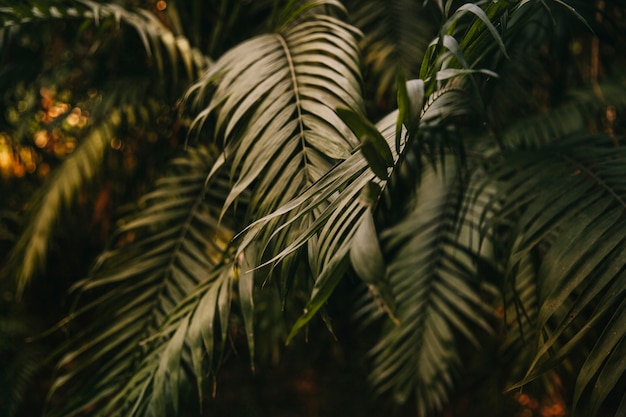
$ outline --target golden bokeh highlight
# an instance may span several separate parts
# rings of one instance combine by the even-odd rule
[[[34,118],[36,123],[26,134],[24,139],[17,138],[13,139],[8,132],[0,132],[0,178],[6,179],[23,177],[28,174],[35,174],[42,179],[50,172],[50,164],[42,162],[42,156],[47,154],[62,158],[75,150],[78,143],[77,138],[81,130],[87,126],[90,112],[68,103],[70,94],[66,92],[59,94],[54,89],[43,87],[39,91],[39,105]],[[21,100],[12,108],[7,111],[8,118],[18,120],[22,113],[28,112],[37,103],[35,95]],[[95,89],[92,93],[94,97],[98,94]],[[25,98],[29,95],[24,92]],[[62,123],[52,123],[58,121]]]

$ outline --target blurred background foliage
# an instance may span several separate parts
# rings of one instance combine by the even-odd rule
[[[40,415],[56,373],[51,358],[74,330],[68,326],[45,336],[40,335],[64,318],[75,302],[67,291],[88,274],[104,248],[124,245],[114,231],[122,219],[136,210],[140,200],[164,174],[164,166],[190,142],[188,134],[195,114],[181,103],[186,91],[213,63],[236,46],[277,26],[286,1],[221,1],[133,0],[104,2],[31,0],[18,4],[0,0],[0,222],[0,266],[13,274],[16,260],[10,258],[24,230],[36,220],[30,210],[33,204],[49,203],[40,190],[85,141],[101,142],[100,153],[90,153],[85,167],[79,168],[83,184],[59,186],[68,193],[48,208],[56,214],[44,239],[45,249],[18,261],[31,265],[30,282],[24,287],[6,274],[0,282],[0,414],[7,417]],[[626,7],[620,0],[570,0],[573,13],[559,1],[541,3],[534,14],[506,40],[509,57],[504,60],[479,51],[476,60],[500,76],[480,84],[481,117],[465,116],[423,128],[429,138],[461,131],[468,142],[478,141],[488,132],[503,149],[541,144],[546,131],[563,136],[583,129],[621,141],[625,130],[626,88],[624,48],[626,44]],[[255,290],[255,307],[258,311],[255,372],[250,372],[244,321],[234,315],[212,396],[203,406],[209,415],[266,416],[337,416],[416,415],[411,401],[394,404],[386,395],[374,396],[368,378],[371,363],[367,358],[383,324],[358,326],[354,314],[366,295],[365,285],[352,273],[334,291],[321,320],[309,323],[305,340],[297,339],[287,347],[282,345],[308,296],[312,284],[294,285],[286,302],[276,281],[266,284],[274,291]],[[370,120],[376,121],[397,107],[396,76],[400,72],[408,79],[419,78],[423,56],[445,20],[438,6],[445,4],[453,10],[466,2],[345,0],[346,21],[363,31],[357,42],[362,56],[363,101]],[[490,315],[497,337],[481,335],[481,351],[462,349],[460,361],[469,364],[454,394],[437,416],[567,416],[573,394],[573,384],[549,373],[542,382],[503,394],[502,387],[525,371],[510,367],[524,363],[514,346],[520,339],[502,347],[506,327],[500,320],[515,317],[517,305],[504,305],[493,295]],[[484,264],[482,274],[497,283],[502,272]],[[89,313],[77,319],[77,329],[90,324]],[[179,415],[187,415],[195,404],[183,404]],[[509,16],[501,15],[499,23],[503,26]],[[524,281],[511,291],[523,291]]]

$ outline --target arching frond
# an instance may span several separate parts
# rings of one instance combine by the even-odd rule
[[[355,29],[329,14],[321,14],[322,8],[312,7],[318,3],[323,4],[333,13],[339,7],[335,2],[312,2],[303,14],[286,14],[280,18],[279,32],[254,38],[234,48],[222,57],[189,92],[190,105],[203,106],[195,122],[198,129],[209,119],[213,124],[209,125],[223,141],[223,152],[220,163],[228,164],[233,185],[223,210],[236,203],[241,193],[245,190],[251,191],[247,215],[249,223],[261,218],[284,206],[322,178],[336,162],[349,158],[358,141],[345,123],[334,111],[340,106],[362,113],[359,53],[355,37]],[[305,232],[318,214],[313,211],[299,217],[298,210],[280,218],[272,217],[272,227],[265,227],[259,239],[261,250],[270,243],[278,248],[285,246],[298,234]],[[290,269],[296,264],[284,263],[285,276],[292,276]],[[279,227],[286,219],[291,223],[289,228]]]
[[[92,314],[96,322],[77,335],[58,365],[60,373],[51,391],[64,393],[73,400],[65,404],[55,404],[52,396],[53,415],[79,415],[95,406],[105,416],[109,411],[125,415],[128,407],[140,407],[149,402],[162,400],[168,396],[137,390],[137,378],[141,381],[147,376],[140,368],[145,361],[158,366],[154,344],[179,343],[180,336],[170,343],[172,314],[184,306],[183,301],[199,292],[206,297],[226,285],[230,288],[231,282],[215,271],[222,262],[233,233],[226,221],[218,226],[219,212],[229,185],[218,176],[207,182],[206,177],[215,159],[214,155],[205,149],[192,149],[172,161],[169,175],[158,181],[155,189],[144,197],[141,210],[119,226],[117,245],[101,255],[91,276],[76,285],[76,289],[92,300],[76,312],[79,317]],[[204,349],[193,351],[194,361],[201,357],[203,365],[213,357],[213,322],[211,318],[200,327]],[[222,332],[227,330],[229,297],[225,294],[219,298]],[[197,364],[194,370],[201,386],[203,377],[209,368]],[[202,320],[210,318],[208,310],[216,305],[202,309]],[[169,360],[176,362],[177,353],[170,350],[162,356],[175,355]],[[175,393],[171,392],[172,404],[176,403]],[[109,402],[108,408],[102,408],[102,404]],[[159,410],[167,415],[167,407]]]
[[[578,375],[576,396],[579,400],[589,386],[590,415],[595,415],[614,385],[610,383],[600,383],[610,372],[609,382],[616,383],[626,370],[615,362],[611,362],[609,373],[605,369],[606,352],[620,349],[618,340],[624,336],[624,328],[618,324],[622,313],[626,251],[624,216],[626,209],[626,187],[622,173],[626,157],[623,146],[616,146],[612,137],[583,134],[563,140],[535,151],[520,151],[507,154],[501,166],[494,172],[502,185],[501,192],[506,198],[499,218],[520,213],[515,219],[515,239],[511,256],[514,271],[529,252],[540,253],[540,263],[537,275],[538,285],[538,306],[537,329],[541,335],[537,342],[537,352],[525,381],[531,380],[594,340],[596,346],[587,356],[584,364]],[[599,382],[594,387],[591,381]]]
[[[251,219],[259,218],[293,198],[303,189],[311,185],[327,172],[337,160],[345,159],[356,145],[356,139],[342,120],[335,114],[334,109],[340,106],[362,111],[363,107],[360,91],[359,55],[353,28],[331,16],[314,14],[308,18],[304,15],[290,23],[278,33],[263,35],[248,41],[225,54],[190,92],[196,105],[208,95],[210,99],[195,121],[200,125],[209,117],[215,118],[215,130],[224,142],[223,161],[232,161],[231,174],[234,185],[226,203],[226,207],[235,202],[241,192],[249,188],[253,190],[249,210]]]
[[[130,79],[108,84],[104,87],[102,94],[90,107],[90,118],[95,121],[78,133],[78,144],[75,150],[63,158],[60,164],[54,168],[43,184],[29,200],[25,216],[26,227],[20,233],[17,241],[11,250],[4,274],[17,284],[18,294],[21,294],[27,284],[45,266],[48,254],[55,241],[55,234],[63,223],[63,217],[76,206],[79,194],[102,179],[103,163],[113,151],[110,144],[113,139],[121,134],[130,124],[134,128],[146,125],[156,119],[155,114],[160,110],[154,99],[146,96],[147,83],[140,82]],[[61,119],[69,117],[71,113],[66,113]],[[31,138],[15,138],[26,141]]]
[[[342,162],[338,164],[314,184],[288,203],[252,224],[247,230],[240,243],[240,248],[245,248],[253,242],[258,242],[261,248],[268,247],[276,236],[288,236],[272,247],[269,263],[277,263],[305,248],[309,267],[316,279],[309,301],[301,317],[294,325],[288,340],[292,339],[300,329],[310,321],[325,303],[349,266],[352,248],[360,243],[355,241],[355,235],[360,226],[367,221],[385,183],[370,167],[366,158],[362,152],[358,151]],[[398,112],[394,112],[381,121],[377,132],[391,156],[390,148],[395,141],[395,126]],[[382,282],[374,278],[368,282],[375,293],[380,296]],[[308,225],[302,229],[300,221],[307,218]],[[358,132],[359,121],[350,126]],[[355,258],[361,260],[363,253],[358,252]],[[277,229],[273,229],[273,224],[278,224]],[[365,129],[378,129],[372,126]],[[365,281],[370,276],[364,276]],[[397,153],[393,158],[398,158]]]
[[[458,183],[453,162],[449,162],[437,171],[428,164],[421,177],[414,207],[396,224],[381,232],[382,249],[387,260],[386,275],[397,304],[397,323],[385,322],[381,339],[372,350],[373,362],[372,379],[380,391],[391,391],[398,402],[402,403],[415,394],[419,415],[427,415],[445,405],[462,366],[459,354],[465,339],[478,346],[477,329],[490,330],[481,301],[475,256],[479,241],[465,238],[459,234],[471,230],[458,227]]]

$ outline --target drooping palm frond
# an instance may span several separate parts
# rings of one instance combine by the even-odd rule
[[[203,105],[196,122],[198,128],[208,120],[214,121],[215,136],[221,139],[224,151],[220,162],[229,164],[233,186],[226,201],[225,209],[236,203],[241,192],[248,189],[251,193],[247,216],[250,223],[272,212],[298,196],[303,190],[317,182],[338,161],[348,158],[357,144],[357,140],[345,123],[335,112],[336,107],[345,107],[361,113],[364,107],[361,99],[359,55],[355,29],[332,15],[343,10],[338,2],[323,2],[304,3],[303,9],[294,6],[296,12],[283,13],[277,21],[279,31],[251,39],[226,53],[190,91],[189,99],[192,105]],[[316,216],[307,214],[290,223],[290,228],[278,228],[282,221],[272,219],[278,233],[272,237],[272,227],[265,228],[266,234],[260,238],[262,248],[275,238],[272,244],[279,247],[307,228]],[[329,13],[323,14],[320,5],[328,7]],[[202,104],[206,97],[210,98],[207,104]],[[244,90],[233,87],[245,85]]]
[[[243,190],[251,188],[250,218],[259,218],[293,198],[303,189],[317,181],[338,160],[345,159],[356,145],[356,140],[344,122],[334,113],[334,109],[340,106],[362,111],[358,49],[356,45],[354,29],[330,15],[311,14],[311,16],[293,17],[291,22],[277,33],[258,36],[226,53],[189,92],[196,106],[208,95],[210,100],[199,114],[196,123],[201,126],[207,118],[215,118],[215,137],[222,138],[224,150],[223,161],[232,161],[231,174],[234,184],[226,205],[232,204]],[[234,89],[234,85],[245,85],[246,89]]]
[[[464,367],[465,343],[477,345],[488,328],[479,291],[489,285],[477,279],[483,262],[489,262],[503,287],[510,338],[503,343],[504,356],[516,360],[513,376],[537,354],[530,378],[580,350],[591,353],[579,376],[579,409],[595,409],[621,394],[606,388],[592,392],[592,384],[609,387],[623,379],[623,368],[609,366],[601,352],[614,348],[609,359],[617,361],[624,350],[623,341],[623,242],[615,201],[599,196],[601,188],[621,197],[620,151],[609,156],[612,140],[618,150],[621,138],[614,135],[594,142],[584,139],[559,142],[536,140],[528,132],[504,137],[497,149],[486,136],[464,142],[463,122],[483,128],[485,79],[496,77],[488,68],[508,54],[509,40],[524,23],[524,13],[532,14],[550,1],[416,1],[401,12],[420,20],[413,10],[439,7],[439,36],[422,38],[426,53],[420,80],[399,83],[399,108],[375,126],[364,117],[358,30],[347,24],[345,10],[336,0],[274,2],[274,14],[268,17],[266,0],[254,4],[264,10],[252,26],[255,37],[229,50],[190,90],[186,98],[201,143],[212,149],[194,148],[172,162],[169,172],[142,201],[140,211],[120,224],[112,247],[101,256],[90,277],[77,285],[85,304],[68,323],[74,338],[61,361],[49,407],[51,416],[169,416],[203,412],[204,404],[230,328],[240,328],[230,309],[240,310],[253,361],[259,298],[253,297],[254,284],[278,276],[271,286],[281,288],[270,324],[285,304],[300,305],[293,295],[294,282],[308,281],[297,293],[307,292],[306,308],[288,336],[289,340],[321,310],[341,280],[355,272],[370,289],[369,320],[381,318],[382,338],[373,350],[373,381],[380,391],[394,394],[400,403],[414,396],[421,414],[435,414],[448,400]],[[180,10],[185,19],[172,34],[194,33],[194,46],[208,43],[210,51],[226,51],[249,33],[229,34],[230,29],[248,27],[235,19],[248,1],[210,0],[206,2],[167,2],[170,19]],[[112,12],[120,7],[84,1],[75,6],[89,22],[98,21],[103,32],[115,24],[127,25],[130,19]],[[555,130],[559,140],[584,126],[559,114],[536,130]],[[59,5],[40,0],[38,9],[24,8],[21,15],[66,18]],[[161,35],[147,31],[143,47],[166,55],[172,51]],[[472,174],[490,175],[474,194],[467,194]],[[587,329],[584,318],[596,324],[613,314],[605,332]],[[535,336],[539,326],[543,335],[529,359],[527,338]],[[38,223],[48,236],[61,211]],[[596,234],[590,248],[567,239]],[[273,22],[275,33],[256,36],[263,21]],[[529,141],[544,152],[517,152]],[[567,206],[584,218],[581,232]],[[379,9],[362,9],[374,16],[388,9],[388,2]],[[386,79],[393,79],[398,62],[391,63]],[[180,63],[180,49],[174,48],[171,61]],[[128,10],[148,22],[155,16]],[[585,343],[596,336],[597,350]],[[413,42],[402,47],[412,55]],[[580,173],[568,165],[579,161]],[[569,188],[578,190],[578,197],[567,194]],[[570,267],[564,274],[557,260]],[[214,12],[205,28],[207,10]],[[80,179],[70,194],[84,186]],[[184,27],[191,15],[192,29]]]
[[[168,336],[170,316],[201,285],[210,285],[216,279],[214,269],[221,263],[233,233],[227,221],[218,226],[217,221],[229,184],[218,176],[207,182],[206,177],[215,159],[214,155],[205,149],[192,149],[171,162],[171,173],[159,181],[155,189],[144,197],[141,211],[119,226],[117,245],[101,255],[91,276],[77,284],[76,288],[92,300],[76,312],[79,319],[84,315],[94,316],[96,322],[73,337],[74,342],[58,364],[60,374],[56,379],[52,392],[65,392],[73,400],[65,404],[54,404],[54,394],[51,401],[53,415],[79,415],[95,406],[103,413],[102,404],[109,402],[110,409],[123,415],[129,402],[133,406],[139,406],[146,392],[136,392],[135,379],[147,376],[137,371],[137,366],[156,356],[149,339],[162,334]],[[194,359],[210,360],[213,354],[213,343],[205,338],[206,350],[193,352]],[[220,307],[222,330],[225,333],[228,322],[227,311]],[[200,329],[213,338],[212,319]],[[227,294],[223,294],[219,304],[230,303]],[[206,367],[197,372],[198,379],[203,378]],[[99,366],[105,360],[108,366]],[[164,340],[157,338],[157,344]]]
[[[411,91],[405,101],[412,107],[408,111],[394,112],[386,117],[375,127],[352,111],[342,111],[342,116],[362,142],[359,151],[335,166],[309,188],[279,208],[252,224],[243,239],[240,247],[245,248],[248,243],[259,240],[262,247],[269,247],[273,238],[280,242],[270,254],[268,263],[277,263],[306,247],[309,265],[316,279],[309,301],[302,316],[295,324],[290,335],[289,340],[314,317],[330,296],[350,264],[373,261],[367,257],[377,251],[374,247],[365,248],[362,241],[373,238],[371,224],[372,212],[376,207],[389,177],[399,166],[404,157],[406,132],[402,133],[403,124],[408,127],[419,125],[421,119],[432,124],[441,123],[450,112],[454,116],[468,111],[467,102],[447,98],[463,88],[458,82],[461,77],[473,73],[472,69],[454,71],[454,65],[458,67],[461,56],[460,51],[449,35],[445,47],[437,52],[433,44],[432,61],[424,70],[431,86],[440,89],[430,93],[424,101],[424,81],[415,80],[423,87],[418,89],[413,81],[405,91]],[[371,286],[376,298],[393,318],[392,300],[385,288],[384,277],[355,265],[358,274]],[[472,9],[468,11],[461,9],[452,19],[458,19],[465,13],[478,15],[482,23],[484,18],[484,12]],[[312,219],[304,229],[300,220],[312,214]],[[490,33],[495,29],[483,23],[484,30]],[[450,60],[450,56],[459,58],[456,64]],[[437,77],[442,71],[448,71],[445,76]],[[279,234],[288,238],[276,239]],[[460,85],[455,89],[446,85]],[[409,140],[414,140],[414,135],[408,135]],[[374,270],[380,270],[379,265],[374,265]],[[419,90],[421,97],[415,97]],[[483,32],[476,30],[480,37]]]
[[[188,79],[193,79],[200,72],[205,69],[208,63],[207,59],[198,49],[192,48],[188,40],[182,35],[175,35],[153,14],[145,10],[139,9],[132,11],[114,3],[99,3],[89,0],[76,0],[69,3],[30,1],[16,5],[12,2],[4,2],[0,4],[0,48],[4,47],[5,39],[25,25],[38,22],[46,22],[63,19],[68,20],[86,19],[98,25],[106,26],[110,24],[120,28],[122,22],[135,29],[149,57],[152,58],[161,72],[165,69],[164,54],[169,58],[174,79],[177,79],[179,61],[183,64]]]
[[[89,106],[93,123],[76,134],[80,136],[76,149],[62,159],[30,199],[24,215],[27,227],[21,231],[15,244],[11,249],[3,275],[8,276],[17,284],[18,294],[22,292],[31,279],[45,266],[49,250],[54,244],[56,232],[60,230],[59,226],[63,225],[62,217],[76,206],[79,195],[90,186],[94,186],[102,178],[103,164],[114,151],[110,145],[116,136],[124,135],[129,128],[137,128],[148,125],[157,118],[161,110],[154,98],[145,95],[150,86],[147,82],[130,79],[105,85],[100,96]],[[66,113],[60,120],[70,117],[71,113]]]
[[[461,238],[460,233],[466,234],[470,229],[458,226],[459,218],[458,205],[455,201],[459,195],[457,188],[461,186],[455,173],[454,162],[450,161],[436,170],[430,165],[425,165],[415,198],[415,204],[403,219],[380,233],[382,248],[386,261],[386,276],[396,301],[397,323],[385,322],[380,340],[372,350],[373,360],[372,380],[381,392],[391,391],[396,401],[403,403],[414,394],[420,416],[444,408],[462,366],[459,354],[465,339],[476,347],[479,343],[477,336],[479,327],[489,331],[481,299],[475,256],[479,243],[478,239]]]
[[[119,81],[97,85],[104,77],[92,79],[93,87],[102,88],[102,101],[93,107],[92,118],[96,123],[80,141],[78,146],[51,175],[29,205],[28,225],[12,250],[8,268],[2,273],[11,275],[17,285],[20,295],[29,280],[44,264],[56,224],[66,208],[71,206],[79,192],[96,177],[109,150],[109,142],[118,131],[124,119],[133,124],[153,114],[146,99],[144,87],[142,97],[135,93],[147,84],[144,79],[129,86]],[[31,2],[20,4],[3,4],[0,8],[0,18],[3,32],[25,30],[30,25],[60,20],[84,20],[88,24],[95,23],[103,28],[124,23],[135,29],[142,41],[145,49],[163,72],[163,56],[166,52],[171,59],[171,77],[176,82],[179,63],[182,62],[189,78],[195,77],[196,71],[204,70],[207,62],[197,50],[192,49],[183,37],[176,38],[154,15],[144,10],[130,11],[116,4],[100,4],[86,0],[60,4],[56,2]],[[16,58],[6,49],[6,61],[10,66]],[[40,83],[45,83],[45,73],[33,83],[36,91]],[[18,136],[14,140],[22,142],[23,129],[16,129]],[[61,77],[65,76],[64,83],[72,76],[57,69]],[[20,71],[14,72],[2,76],[14,76]],[[159,90],[154,94],[159,97]]]
[[[626,155],[622,146],[616,146],[615,139],[607,136],[580,134],[534,151],[519,151],[504,154],[503,162],[494,172],[501,185],[501,191],[504,196],[503,210],[497,217],[515,216],[514,239],[511,255],[512,271],[521,270],[521,262],[529,253],[538,252],[540,261],[537,274],[538,290],[538,312],[536,330],[540,336],[536,341],[537,352],[524,381],[529,381],[569,357],[584,354],[585,347],[595,343],[595,347],[586,354],[582,368],[578,372],[575,396],[578,401],[589,401],[588,415],[595,415],[626,369],[611,360],[610,371],[605,366],[607,352],[620,352],[619,339],[624,337],[624,328],[618,324],[622,313],[626,251],[624,221],[626,188],[622,174]]]

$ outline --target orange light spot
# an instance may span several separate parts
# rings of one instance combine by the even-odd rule
[[[76,139],[71,137],[69,138],[68,138],[64,145],[66,153],[70,153],[73,152],[76,147]]]
[[[80,120],[80,116],[74,113],[71,113],[66,119],[67,123],[71,126],[75,126],[78,125]]]
[[[0,146],[0,169],[8,169],[13,163],[13,153],[10,147],[8,146]]]
[[[14,176],[19,178],[24,176],[26,172],[24,165],[18,162],[19,163],[14,163],[13,168],[13,174]]]
[[[39,165],[38,170],[38,175],[43,178],[44,177],[50,172],[50,168],[49,164],[45,163],[43,163]]]
[[[34,134],[34,144],[40,148],[43,148],[48,144],[49,140],[48,132],[45,130],[40,130]]]
[[[528,395],[524,394],[518,394],[516,400],[517,398],[518,403],[522,405],[526,405],[530,402],[530,398]]]
[[[159,11],[163,11],[167,8],[167,4],[166,1],[161,0],[156,3],[156,7]]]

